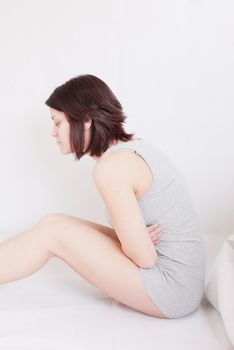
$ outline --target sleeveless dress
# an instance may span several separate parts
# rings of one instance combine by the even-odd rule
[[[110,146],[106,152],[107,153],[115,151],[128,150],[141,157],[146,162],[152,173],[153,177],[153,181],[150,187],[142,197],[136,198],[142,213],[146,226],[148,226],[156,223],[160,225],[162,230],[160,243],[155,246],[158,256],[156,264],[151,268],[147,268],[139,267],[139,272],[147,292],[157,307],[169,318],[179,318],[190,314],[198,308],[202,299],[204,292],[205,270],[205,251],[203,237],[199,224],[197,215],[190,195],[187,186],[186,181],[173,162],[163,151],[156,146],[140,138]],[[110,217],[106,208],[106,215],[108,222],[112,225]]]

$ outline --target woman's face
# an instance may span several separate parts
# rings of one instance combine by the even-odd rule
[[[52,136],[56,138],[56,141],[58,144],[62,153],[67,154],[72,153],[70,143],[70,125],[67,120],[65,116],[64,112],[59,111],[52,108],[50,108],[51,115],[54,125],[53,124]]]
[[[71,149],[70,140],[70,125],[67,120],[64,112],[59,111],[52,108],[50,108],[51,115],[54,125],[53,124],[52,136],[56,138],[56,141],[58,144],[62,153],[65,154],[73,153]],[[84,134],[85,142],[84,149],[83,151],[87,149],[90,142],[91,129],[90,128],[92,123],[90,119],[84,123]]]

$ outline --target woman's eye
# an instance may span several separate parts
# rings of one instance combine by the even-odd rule
[[[58,123],[56,124],[54,125],[56,126],[60,124]]]

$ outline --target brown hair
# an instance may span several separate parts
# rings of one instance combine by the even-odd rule
[[[67,81],[62,85],[57,87],[46,101],[45,104],[52,108],[65,113],[66,118],[70,125],[70,143],[72,151],[75,153],[75,160],[80,160],[86,153],[90,152],[90,155],[99,157],[102,153],[106,151],[109,146],[113,142],[120,140],[125,142],[131,140],[135,133],[129,134],[125,132],[122,125],[127,117],[123,113],[122,106],[106,83],[94,75],[87,75],[80,75]],[[84,122],[89,120],[89,117],[92,121],[90,143],[87,149],[83,153],[84,145]]]

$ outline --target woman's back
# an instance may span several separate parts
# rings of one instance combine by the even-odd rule
[[[157,223],[161,226],[162,232],[159,245],[154,246],[158,254],[157,267],[163,276],[165,285],[175,291],[176,283],[182,284],[188,292],[193,290],[198,278],[199,283],[203,281],[205,277],[205,253],[202,234],[194,206],[185,179],[172,161],[164,152],[154,145],[142,139],[137,139],[123,143],[113,145],[108,149],[106,153],[124,150],[128,150],[143,158],[149,167],[153,175],[153,181],[150,187],[142,197],[137,198],[146,226]],[[156,267],[150,269],[140,269],[146,284],[148,285],[148,290],[152,290],[152,298],[154,293],[150,286],[151,285],[149,271],[154,271]],[[108,212],[106,211],[108,221],[111,224],[110,218]],[[158,302],[158,292],[155,298]]]

